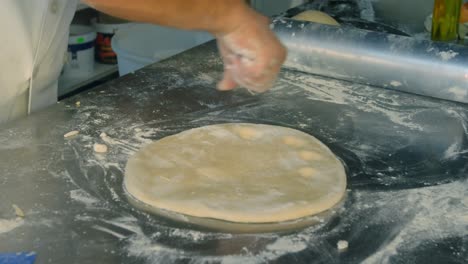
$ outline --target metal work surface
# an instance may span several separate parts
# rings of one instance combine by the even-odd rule
[[[222,66],[213,42],[116,80],[89,92],[68,99],[31,117],[0,127],[0,252],[36,251],[38,255],[37,263],[262,263],[266,262],[281,263],[388,263],[466,263],[468,259],[468,141],[468,107],[464,105],[284,70],[279,81],[271,91],[260,95],[252,95],[244,90],[218,92],[214,89],[216,81],[221,77]],[[296,232],[280,234],[233,234],[209,232],[190,226],[177,224],[140,211],[129,204],[122,190],[123,169],[129,156],[149,142],[190,128],[225,122],[247,122],[280,125],[305,131],[323,141],[346,164],[348,175],[348,194],[342,206],[334,209],[330,219],[318,219],[320,223]],[[109,154],[94,154],[93,143],[106,143],[109,147]],[[25,217],[16,219],[12,204],[24,210]],[[341,251],[336,248],[339,240],[349,241],[349,247]],[[63,135],[72,130],[79,130],[81,134],[64,140]],[[108,137],[99,137],[103,131]]]

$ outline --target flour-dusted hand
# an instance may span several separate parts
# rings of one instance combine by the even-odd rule
[[[216,36],[225,67],[224,76],[218,85],[218,90],[230,90],[240,86],[255,92],[264,92],[272,86],[286,57],[286,50],[270,29],[268,18],[259,14],[248,6],[245,0],[198,0],[194,1],[180,0],[159,0],[155,1],[145,0],[83,0],[96,9],[114,16],[125,18],[132,21],[151,23],[183,29],[194,30],[201,30],[209,32]]]
[[[239,18],[239,25],[231,32],[217,36],[218,45],[220,53],[223,59],[224,67],[224,74],[223,78],[218,85],[218,90],[230,90],[240,86],[255,92],[263,92],[271,88],[274,83],[282,65],[286,57],[286,50],[285,48],[270,29],[268,18],[256,13],[252,10],[247,10]]]

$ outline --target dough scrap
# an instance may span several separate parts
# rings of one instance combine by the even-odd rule
[[[97,153],[106,153],[108,152],[108,148],[107,145],[103,144],[101,144],[95,143],[93,146],[94,151]]]
[[[241,123],[213,125],[193,129],[163,138],[148,145],[140,150],[129,159],[125,169],[124,186],[127,193],[130,197],[158,210],[164,210],[189,216],[215,219],[240,223],[271,223],[295,220],[323,212],[334,206],[343,198],[346,188],[346,177],[343,165],[327,147],[315,138],[298,130],[277,126]],[[304,160],[297,154],[301,151],[312,151],[321,157],[316,160]]]
[[[323,24],[336,26],[340,26],[340,25],[334,18],[323,12],[318,11],[314,10],[307,10],[291,18],[297,20],[308,21]]]
[[[344,240],[339,240],[337,243],[337,248],[339,251],[343,251],[347,249],[349,246],[349,245],[348,241]]]
[[[65,134],[64,133],[64,138],[69,138],[75,136],[79,134],[79,131],[77,130],[73,130],[75,131],[71,131]]]
[[[12,205],[12,206],[15,212],[15,214],[17,217],[24,218],[25,216],[25,215],[24,211],[15,204]]]

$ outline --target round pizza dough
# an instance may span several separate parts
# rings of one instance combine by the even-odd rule
[[[323,12],[318,11],[314,10],[307,10],[291,18],[297,20],[308,21],[323,24],[338,26],[340,26],[340,25],[334,18]]]
[[[130,158],[127,164],[124,179],[124,187],[130,196],[148,206],[193,217],[207,218],[242,223],[270,223],[294,220],[320,213],[334,206],[344,197],[346,186],[346,177],[343,165],[328,148],[315,138],[298,130],[277,126],[254,124],[239,123],[206,126],[185,131],[156,141],[143,148]]]

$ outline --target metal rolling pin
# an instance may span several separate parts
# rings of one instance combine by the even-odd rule
[[[281,18],[273,20],[272,28],[290,52],[284,67],[304,72],[335,78],[352,82],[365,84],[459,102],[468,103],[468,48],[463,46],[382,33],[362,30],[350,27],[338,27]]]

